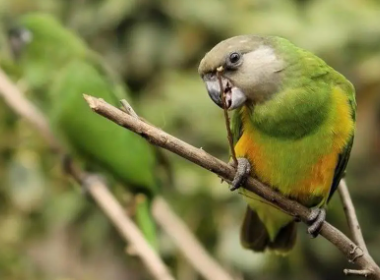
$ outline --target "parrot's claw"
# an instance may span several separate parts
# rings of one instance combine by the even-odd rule
[[[309,234],[310,234],[312,238],[316,238],[318,235],[320,231],[324,221],[326,220],[326,210],[323,208],[312,208],[310,214],[308,218],[308,222],[310,225],[307,230]]]
[[[237,158],[238,166],[237,164],[235,176],[230,186],[230,190],[233,191],[239,188],[246,180],[250,174],[251,169],[251,165],[248,159],[244,158]]]

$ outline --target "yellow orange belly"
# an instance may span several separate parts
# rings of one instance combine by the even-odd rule
[[[324,198],[322,204],[329,193],[339,155],[345,147],[353,132],[353,121],[350,116],[350,108],[344,93],[337,87],[333,93],[333,98],[336,108],[329,118],[320,128],[317,132],[299,139],[280,139],[266,135],[256,129],[247,121],[243,122],[244,129],[241,137],[235,147],[235,152],[238,157],[247,157],[253,166],[252,170],[252,174],[265,183],[277,189],[285,195],[294,198],[307,206],[316,197]],[[243,111],[243,120],[245,120],[244,114],[249,112]]]
[[[276,189],[285,195],[292,198],[309,207],[314,206],[322,206],[328,198],[339,155],[344,148],[353,132],[353,121],[350,116],[350,108],[344,93],[337,87],[333,93],[333,101],[336,108],[327,121],[320,127],[319,131],[300,139],[278,139],[264,134],[254,128],[248,121],[247,111],[243,111],[243,133],[235,147],[236,157],[245,157],[249,159],[252,165],[252,176],[256,177],[261,181]],[[255,210],[268,229],[269,234],[275,236],[278,229],[291,220],[289,216],[274,208],[268,202],[264,201],[251,192],[241,189],[242,193],[253,210]]]

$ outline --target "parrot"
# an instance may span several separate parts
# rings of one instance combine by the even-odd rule
[[[277,36],[262,36],[253,34],[236,36],[223,40],[206,53],[199,65],[198,72],[204,83],[209,96],[216,105],[232,112],[230,128],[237,165],[230,162],[236,169],[235,176],[230,186],[231,191],[237,189],[247,203],[247,207],[240,232],[240,240],[243,247],[254,252],[269,251],[286,255],[296,244],[296,219],[281,210],[270,202],[241,187],[249,175],[256,178],[283,195],[302,204],[310,209],[308,220],[308,233],[313,237],[317,236],[326,217],[327,204],[336,190],[345,172],[354,138],[356,106],[354,85],[341,74],[311,52],[296,46],[287,39]]]
[[[116,106],[121,98],[131,100],[128,89],[123,84],[118,76],[102,59],[100,55],[91,50],[81,38],[72,31],[66,28],[55,18],[50,14],[35,12],[20,16],[8,32],[8,41],[14,55],[15,62],[20,69],[22,78],[36,101],[48,118],[51,128],[67,151],[70,157],[79,160],[84,166],[86,171],[103,171],[138,197],[144,198],[137,203],[135,211],[135,219],[149,243],[155,248],[157,247],[156,230],[150,208],[153,197],[158,193],[160,183],[156,169],[158,162],[156,152],[151,145],[134,133],[126,130],[92,112],[83,98],[84,92],[100,98]]]

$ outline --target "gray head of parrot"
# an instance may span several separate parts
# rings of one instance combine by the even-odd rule
[[[285,64],[281,58],[277,55],[272,43],[272,37],[263,37],[252,35],[241,35],[222,41],[207,53],[200,63],[198,71],[204,81],[207,90],[210,97],[218,106],[223,107],[221,84],[225,95],[226,108],[232,110],[240,107],[249,102],[253,104],[264,102],[269,99],[277,90],[281,80],[280,72],[285,68]]]
[[[27,29],[22,27],[13,27],[8,30],[8,41],[12,52],[17,59],[20,55],[22,51],[25,46],[26,45],[32,41],[33,37],[32,33]]]

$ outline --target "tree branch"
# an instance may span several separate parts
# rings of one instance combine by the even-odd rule
[[[138,228],[129,217],[125,214],[123,209],[104,184],[99,180],[91,180],[91,183],[86,184],[85,188],[117,229],[121,235],[134,249],[153,277],[157,280],[174,280],[166,266],[156,253],[147,242]],[[30,103],[26,100],[18,89],[7,77],[0,68],[0,94],[8,105],[11,108],[18,114],[23,117],[36,127],[40,133],[54,150],[64,155],[63,150],[51,131],[47,122],[42,113]],[[89,176],[81,170],[72,165],[69,171],[71,176],[83,187],[85,178]]]
[[[208,253],[196,238],[170,207],[162,197],[158,197],[154,199],[152,207],[156,221],[166,233],[170,236],[177,247],[192,265],[196,271],[206,279],[232,280],[233,279],[224,268],[217,263]],[[108,190],[107,186],[100,180],[91,180],[96,186],[93,188],[87,184],[86,188],[97,203],[103,210],[118,229],[125,240],[130,243],[131,247],[143,261],[147,266],[152,265],[153,273],[157,276],[155,279],[162,280],[170,278],[162,278],[170,274],[160,272],[160,265],[163,272],[164,265],[161,259],[151,256],[151,250],[144,253],[140,245],[141,239],[136,235],[136,231],[130,227],[136,227],[132,221],[126,216],[119,219],[121,206]],[[0,69],[0,94],[4,99],[10,108],[34,125],[39,132],[48,143],[54,152],[65,155],[57,140],[51,132],[49,125],[44,116],[34,105],[27,100],[19,90],[7,77]],[[69,164],[67,172],[74,180],[83,185],[84,181],[89,175],[80,170],[73,164]],[[144,119],[138,117],[131,106],[126,101],[121,103],[129,115],[144,121]],[[129,231],[132,236],[126,235]]]
[[[140,135],[153,144],[159,146],[179,155],[192,162],[218,175],[228,182],[232,181],[235,173],[234,169],[224,162],[212,156],[203,150],[194,147],[168,134],[161,130],[130,116],[126,113],[100,99],[95,98],[85,94],[84,97],[93,111],[126,128]],[[345,235],[340,231],[325,221],[319,234],[324,237],[337,247],[349,260],[357,265],[362,271],[368,271],[368,279],[380,279],[380,269],[369,254],[360,249]],[[245,184],[244,187],[281,208],[285,212],[291,215],[299,218],[306,223],[310,210],[300,204],[287,198],[253,178],[249,178]]]
[[[353,240],[361,249],[364,253],[368,253],[368,249],[367,248],[362,234],[361,229],[352,200],[346,183],[344,179],[342,179],[340,183],[338,188],[341,201],[342,201],[344,211],[345,211],[347,222],[350,229]]]
[[[171,239],[181,250],[184,256],[201,275],[206,279],[212,280],[216,279],[221,280],[225,280],[232,279],[219,264],[214,261],[214,260],[194,236],[183,221],[173,212],[165,200],[160,197],[156,197],[153,202],[152,211],[154,217],[157,222]]]
[[[221,280],[232,280],[231,276],[217,263],[199,242],[191,232],[187,226],[175,213],[170,207],[168,203],[160,196],[156,196],[152,205],[152,212],[156,221],[182,252],[185,257],[204,278],[210,280],[216,279]],[[136,119],[147,123],[147,121],[137,115],[137,114],[131,106],[126,100],[120,100],[121,103],[127,114]]]
[[[368,270],[360,270],[348,269],[344,269],[344,274],[350,276],[362,276],[366,278],[372,273]]]
[[[229,148],[231,156],[233,162],[236,167],[238,166],[238,163],[233,143],[233,137],[230,126],[230,121],[227,109],[226,98],[226,93],[223,86],[222,79],[222,74],[223,68],[218,70],[217,71],[217,77],[219,85],[220,91],[220,96],[223,103],[223,110],[227,135],[228,142],[229,144]]]
[[[23,95],[18,89],[8,78],[4,72],[0,69],[0,93],[4,100],[8,105],[11,108],[19,115],[26,119],[30,123],[36,127],[36,128],[46,141],[53,150],[58,152],[60,151],[60,147],[54,136],[51,132],[47,121],[43,114],[36,108],[25,99]]]

